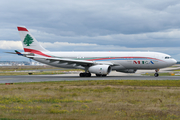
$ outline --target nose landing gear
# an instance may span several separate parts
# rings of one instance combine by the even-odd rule
[[[156,77],[160,76],[159,75],[158,73],[159,69],[156,69],[155,72],[157,72],[153,75]]]

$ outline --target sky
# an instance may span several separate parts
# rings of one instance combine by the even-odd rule
[[[30,0],[1,0],[0,9],[0,61],[8,60],[13,61],[28,61],[28,59],[15,55],[8,54],[3,52],[12,52],[15,50],[23,51],[22,45],[20,39],[19,34],[17,30],[17,26],[26,26],[31,33],[41,44],[44,47],[50,51],[152,51],[165,53],[170,55],[177,60],[180,61],[180,10],[180,0],[129,0],[64,0],[38,0],[34,1]]]

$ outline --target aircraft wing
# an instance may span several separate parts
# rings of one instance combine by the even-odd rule
[[[81,60],[65,59],[63,58],[52,58],[54,57],[50,58],[48,57],[34,56],[25,56],[32,59],[44,59],[49,60],[52,64],[52,62],[59,61],[59,63],[63,63],[74,64],[84,66],[88,66],[100,64],[110,65],[113,66],[114,64],[110,62],[97,62],[93,61]]]

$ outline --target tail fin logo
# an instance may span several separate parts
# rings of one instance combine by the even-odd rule
[[[24,39],[23,43],[27,46],[29,46],[34,42],[32,37],[31,37],[28,33]]]

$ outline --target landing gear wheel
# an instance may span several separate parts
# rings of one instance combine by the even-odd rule
[[[101,77],[101,75],[100,74],[96,74],[96,77]]]
[[[84,73],[80,73],[79,75],[80,77],[84,77]]]
[[[106,74],[102,75],[100,74],[96,74],[97,77],[106,77],[107,75]]]
[[[91,73],[80,73],[79,76],[82,77],[91,77]]]
[[[155,73],[154,76],[157,77],[160,75],[157,73]]]
[[[86,73],[86,77],[91,77],[91,73]]]

